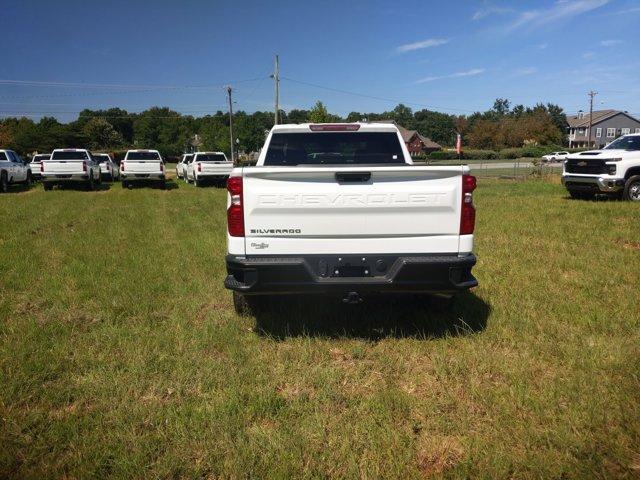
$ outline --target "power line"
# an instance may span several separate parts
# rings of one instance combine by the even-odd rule
[[[188,85],[147,85],[125,84],[104,84],[80,82],[75,83],[71,82],[54,82],[44,81],[22,80],[0,79],[0,84],[11,85],[31,86],[38,87],[71,87],[75,88],[79,87],[88,88],[106,88],[159,89],[200,89],[219,88],[231,83],[244,83],[263,79],[263,76],[253,78],[236,80],[218,84]]]
[[[339,93],[388,102],[399,104],[415,105],[420,106],[425,108],[449,111],[469,112],[473,113],[476,110],[469,110],[453,108],[448,108],[425,104],[382,97],[345,90],[316,84],[308,82],[292,79],[288,77],[279,77],[282,79],[291,82]]]
[[[123,87],[128,88],[124,90],[92,92],[51,94],[25,95],[0,95],[0,99],[58,98],[65,97],[79,97],[109,95],[132,94],[155,92],[162,90],[183,90],[183,93],[200,93],[199,90],[208,89],[225,88],[225,85],[232,84],[246,83],[255,81],[264,80],[265,76],[247,79],[237,80],[223,84],[201,85],[163,86],[143,86],[129,85],[89,84],[70,84],[46,85],[42,84],[34,85],[22,85],[24,86],[47,87],[53,86],[76,87],[80,85],[85,86],[91,86],[91,88],[110,88]]]

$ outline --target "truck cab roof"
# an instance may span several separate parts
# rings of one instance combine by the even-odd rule
[[[293,124],[285,124],[275,125],[272,129],[272,133],[281,133],[326,132],[398,132],[398,128],[393,123],[369,123],[355,122],[353,123],[315,123]]]

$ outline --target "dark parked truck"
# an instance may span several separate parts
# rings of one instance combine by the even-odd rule
[[[632,201],[640,201],[640,134],[630,134],[618,138],[601,150],[587,151],[569,155],[564,163],[562,178],[562,183],[567,189],[571,197],[585,199],[593,198],[597,194],[604,194]]]
[[[362,295],[390,292],[428,292],[451,293],[475,287],[478,283],[470,271],[477,260],[472,252],[475,215],[472,194],[477,184],[466,166],[414,166],[397,128],[391,124],[355,124],[278,125],[271,130],[256,166],[233,169],[228,182],[228,244],[226,288],[233,290],[236,309],[241,313],[252,310],[265,296],[304,293],[336,294],[348,302],[360,301]]]

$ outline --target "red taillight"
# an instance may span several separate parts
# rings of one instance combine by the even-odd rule
[[[309,127],[311,131],[358,131],[361,125],[357,124],[310,124]]]
[[[472,234],[474,232],[475,224],[475,208],[473,204],[473,192],[476,188],[477,184],[474,176],[466,174],[462,176],[462,200],[460,226],[460,235]]]
[[[120,170],[123,171],[125,170],[125,165],[124,161],[121,161],[120,166]]]
[[[242,177],[229,177],[227,184],[227,189],[231,200],[230,205],[227,211],[228,227],[229,234],[234,237],[244,237],[245,233],[244,223],[243,202],[243,181]]]
[[[202,171],[202,167],[201,163],[198,163],[197,168],[198,166],[198,172],[201,172]]]
[[[87,172],[87,162],[85,161],[83,161],[83,172]]]

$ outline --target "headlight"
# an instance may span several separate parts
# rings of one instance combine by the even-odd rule
[[[616,173],[616,165],[607,165],[608,170],[608,174],[611,175],[615,175]]]

